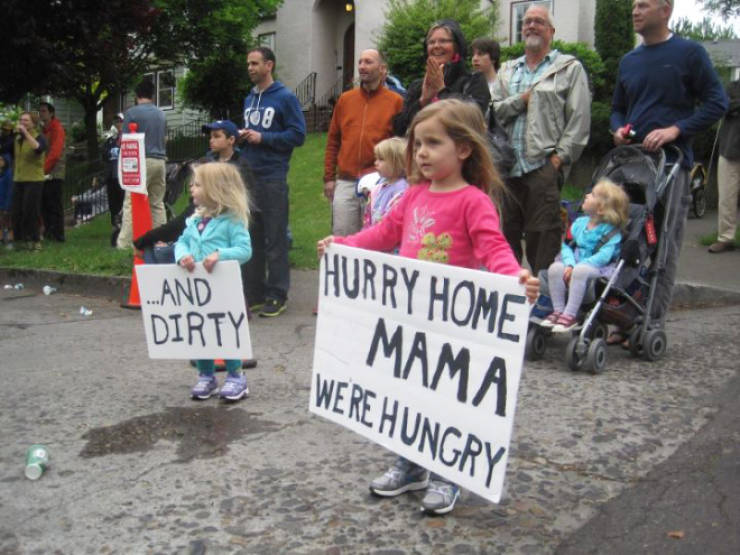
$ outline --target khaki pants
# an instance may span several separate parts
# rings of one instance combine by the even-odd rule
[[[357,181],[337,179],[332,204],[332,235],[345,236],[353,234],[359,231],[362,226],[362,205],[361,200],[357,195]]]
[[[737,222],[737,215],[738,195],[740,188],[740,160],[731,160],[719,155],[718,170],[718,191],[719,195],[718,204],[718,241],[723,242],[733,242],[735,237]]]
[[[146,158],[147,186],[148,199],[152,218],[152,227],[156,228],[166,223],[166,214],[164,204],[164,197],[166,189],[165,176],[165,161],[162,159],[150,158]],[[121,228],[117,241],[117,247],[121,249],[131,248],[133,239],[132,235],[133,231],[131,215],[131,202],[130,193],[126,191],[123,207],[123,212]]]

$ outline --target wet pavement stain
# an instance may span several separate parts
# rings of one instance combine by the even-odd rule
[[[114,425],[92,429],[85,433],[82,437],[87,443],[79,454],[84,458],[90,458],[113,454],[123,454],[150,450],[161,439],[179,442],[177,450],[178,458],[175,462],[185,462],[197,458],[203,459],[223,456],[228,450],[228,444],[249,435],[276,431],[281,428],[280,424],[258,418],[241,409],[229,409],[218,405],[218,407],[169,407],[163,412],[136,417]]]

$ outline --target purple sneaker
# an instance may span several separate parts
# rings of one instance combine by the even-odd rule
[[[248,396],[249,392],[246,377],[243,373],[238,376],[227,376],[221,389],[219,398],[230,401],[237,401],[244,397]]]
[[[218,391],[218,384],[214,375],[210,375],[200,374],[198,380],[198,381],[191,391],[191,398],[194,399],[204,400],[209,398]]]

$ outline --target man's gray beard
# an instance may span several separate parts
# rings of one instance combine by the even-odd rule
[[[545,46],[545,41],[541,36],[535,35],[531,35],[525,38],[525,50],[533,52],[539,52],[543,50]]]

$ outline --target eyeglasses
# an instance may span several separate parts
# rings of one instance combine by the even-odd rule
[[[428,46],[434,47],[438,45],[442,45],[452,43],[454,39],[444,38],[443,39],[439,39],[429,40],[427,43]]]
[[[525,18],[523,21],[523,26],[532,25],[542,26],[549,25],[548,21],[542,18]]]

